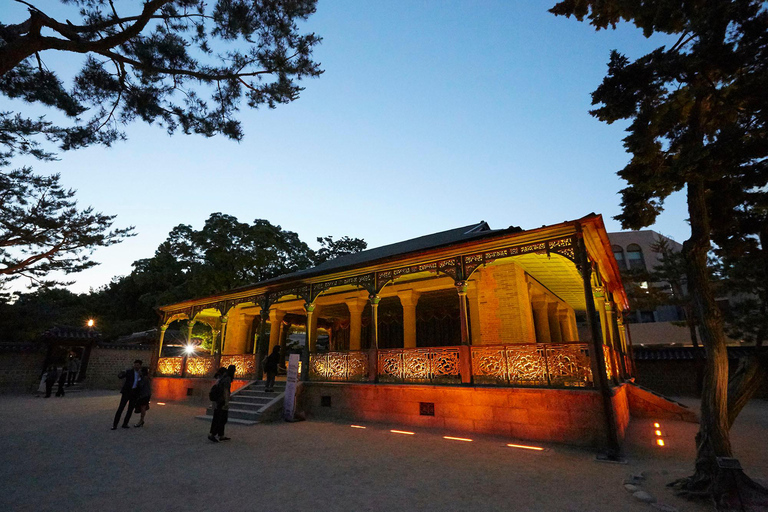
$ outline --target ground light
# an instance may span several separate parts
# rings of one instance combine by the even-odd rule
[[[350,427],[359,429],[363,429],[367,428],[365,426],[357,425],[350,425]]]
[[[653,425],[655,429],[654,433],[657,437],[655,441],[655,444],[660,447],[664,447],[666,445],[665,441],[662,437],[662,432],[660,429],[660,423],[655,421]]]
[[[544,448],[540,447],[531,446],[514,444],[508,444],[505,446],[509,447],[523,449],[538,451],[544,451]]]
[[[415,435],[415,433],[413,432],[397,430],[390,430],[391,433],[393,433],[407,435]]]
[[[87,322],[87,327],[91,328],[94,327],[95,323],[95,322],[93,319],[89,319]]]
[[[166,404],[167,403],[161,402],[157,402],[156,405],[165,406]]]
[[[444,439],[458,441],[468,442],[472,442],[473,441],[472,439],[455,437],[449,436],[443,436]]]

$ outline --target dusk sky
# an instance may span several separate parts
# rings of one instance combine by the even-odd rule
[[[61,172],[65,186],[77,189],[80,203],[117,216],[117,226],[135,225],[138,236],[95,254],[100,266],[75,276],[74,292],[106,285],[113,276],[130,273],[132,261],[151,256],[173,226],[184,223],[199,229],[211,212],[224,212],[248,223],[260,217],[294,232],[315,248],[318,235],[362,237],[373,247],[484,220],[494,229],[515,225],[527,229],[577,218],[590,212],[603,213],[609,232],[621,229],[612,217],[619,213],[621,181],[615,173],[629,161],[621,142],[625,125],[606,125],[589,116],[590,95],[605,74],[609,51],[614,48],[636,58],[662,43],[647,40],[632,26],[596,33],[589,25],[547,13],[555,1],[481,2],[370,2],[321,0],[306,28],[324,38],[314,55],[326,72],[319,78],[303,82],[306,89],[297,101],[273,110],[242,110],[245,138],[240,144],[221,137],[169,135],[161,128],[138,123],[127,127],[128,140],[111,148],[97,147],[61,154],[58,163],[33,163],[36,172]],[[684,197],[676,193],[653,229],[682,242],[688,235]]]

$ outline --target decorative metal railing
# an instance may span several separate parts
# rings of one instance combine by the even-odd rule
[[[476,384],[540,386],[585,387],[593,385],[588,343],[557,343],[555,344],[520,344],[489,346],[471,346],[473,379]]]
[[[200,356],[198,357],[189,357],[186,362],[185,375],[191,377],[212,377],[216,371],[215,364],[215,356]]]
[[[157,368],[157,374],[164,376],[182,376],[182,371],[183,357],[167,357],[163,358],[159,358]]]
[[[241,379],[251,377],[255,375],[257,371],[256,364],[256,356],[253,354],[243,354],[239,355],[225,355],[221,356],[220,365],[222,367],[227,367],[234,364],[236,367],[235,378]]]
[[[461,384],[460,363],[460,353],[458,347],[438,347],[434,348],[394,349],[378,350],[378,376],[380,382],[427,383]]]
[[[312,354],[310,359],[309,374],[310,380],[329,381],[367,381],[369,369],[368,360],[368,353],[363,351],[346,351],[342,352],[332,352]]]

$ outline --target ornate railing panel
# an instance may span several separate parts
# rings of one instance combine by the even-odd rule
[[[347,352],[332,352],[316,354],[312,354],[310,360],[309,374],[310,380],[325,381],[368,381],[368,353],[363,351],[349,351]]]
[[[166,357],[164,358],[159,358],[157,368],[157,375],[166,376],[182,376],[182,367],[183,357]]]
[[[193,377],[211,377],[215,372],[215,356],[201,356],[199,357],[188,357],[186,364],[186,376]]]
[[[496,346],[471,346],[474,383],[479,384],[546,386],[584,387],[592,385],[592,376],[587,343],[563,343],[561,344],[519,344]]]
[[[461,384],[459,347],[436,347],[434,348],[396,349],[386,349],[378,351],[378,374],[380,382],[436,383]]]
[[[222,367],[227,367],[234,364],[236,367],[235,378],[242,379],[254,376],[256,373],[256,356],[253,354],[241,354],[239,355],[225,355],[221,356],[220,365]]]

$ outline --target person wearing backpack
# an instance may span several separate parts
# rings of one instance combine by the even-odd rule
[[[234,375],[235,366],[231,365],[228,369],[220,368],[214,376],[217,380],[209,392],[209,398],[212,403],[213,417],[208,437],[211,442],[227,441],[231,439],[223,434],[228,418],[228,411],[231,385]]]

